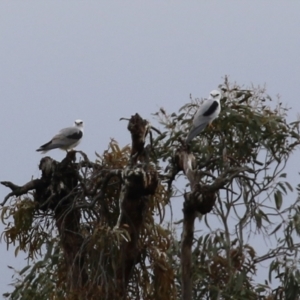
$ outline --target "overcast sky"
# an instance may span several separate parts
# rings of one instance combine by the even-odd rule
[[[119,122],[119,117],[129,117],[137,112],[143,117],[151,121],[151,114],[163,107],[169,112],[176,111],[189,100],[189,93],[198,98],[205,97],[222,82],[225,75],[229,75],[231,80],[245,86],[266,84],[270,96],[281,95],[282,101],[293,108],[289,116],[292,121],[300,111],[298,88],[300,84],[300,64],[299,60],[300,46],[300,1],[189,1],[66,1],[53,1],[0,1],[0,94],[1,98],[0,121],[1,146],[0,151],[0,180],[9,180],[20,185],[39,175],[38,165],[42,155],[34,150],[46,142],[61,128],[72,125],[75,119],[81,118],[85,123],[85,136],[78,149],[83,150],[93,159],[95,151],[101,153],[107,148],[110,138],[114,138],[122,145],[129,143],[130,139],[126,122]],[[22,257],[14,258],[13,249],[6,251],[6,244],[2,242],[0,246],[0,293],[7,291],[11,275],[6,266],[11,265],[20,269],[24,263]],[[49,153],[54,158],[60,160],[66,155],[57,149]],[[0,186],[0,202],[10,190]],[[296,173],[300,170],[297,165],[289,170]],[[180,214],[181,204],[176,210]]]

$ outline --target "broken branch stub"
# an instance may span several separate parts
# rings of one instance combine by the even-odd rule
[[[49,157],[45,157],[41,159],[39,167],[42,173],[40,181],[43,182],[35,189],[34,200],[39,203],[39,208],[42,210],[53,209],[57,209],[57,207],[71,202],[73,197],[69,197],[70,192],[77,186],[78,182],[78,172],[77,167],[74,163],[76,158],[75,156],[76,152],[71,150],[64,159],[60,163],[56,161]]]
[[[184,211],[185,213],[194,212],[198,212],[202,214],[205,214],[211,211],[215,203],[217,190],[215,191],[209,188],[205,185],[200,184],[201,177],[201,173],[194,169],[196,163],[196,159],[192,153],[187,152],[186,148],[182,146],[176,151],[175,156],[175,162],[178,171],[182,170],[185,174],[190,183],[191,188],[191,192],[185,193]]]
[[[132,159],[134,156],[134,163],[138,162],[137,161],[137,157],[141,155],[143,153],[144,149],[145,139],[147,134],[149,130],[149,122],[144,119],[143,120],[137,112],[135,115],[130,118],[129,122],[127,127],[131,134],[132,142],[132,146],[131,155]]]

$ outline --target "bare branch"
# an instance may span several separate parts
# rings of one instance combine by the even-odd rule
[[[4,200],[0,205],[3,207],[10,197],[15,196],[20,196],[27,193],[28,191],[36,189],[40,187],[42,183],[40,179],[36,179],[30,181],[24,185],[22,186],[18,186],[14,184],[11,182],[4,181],[0,182],[3,185],[11,189],[13,191],[7,195],[4,199]]]

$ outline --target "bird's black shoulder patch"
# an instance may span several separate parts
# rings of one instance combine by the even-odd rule
[[[217,108],[219,105],[218,101],[214,101],[211,105],[206,112],[203,113],[203,116],[209,116],[214,113],[214,112]]]
[[[78,132],[71,134],[73,135],[68,135],[67,138],[77,140],[79,140],[83,135],[82,131],[78,131]]]

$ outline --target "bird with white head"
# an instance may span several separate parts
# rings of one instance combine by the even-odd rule
[[[221,109],[220,101],[221,99],[221,92],[217,90],[212,90],[210,94],[209,98],[203,102],[203,103],[198,109],[193,119],[193,124],[191,129],[186,139],[187,144],[196,136],[202,131],[204,130],[207,125],[212,123],[213,120],[217,118],[220,113]]]
[[[72,127],[65,128],[60,130],[58,134],[53,137],[49,142],[43,145],[38,149],[35,151],[41,151],[43,154],[50,150],[59,148],[59,149],[67,151],[76,147],[80,142],[83,136],[84,131],[83,128],[83,121],[78,119],[74,121],[74,126]]]

